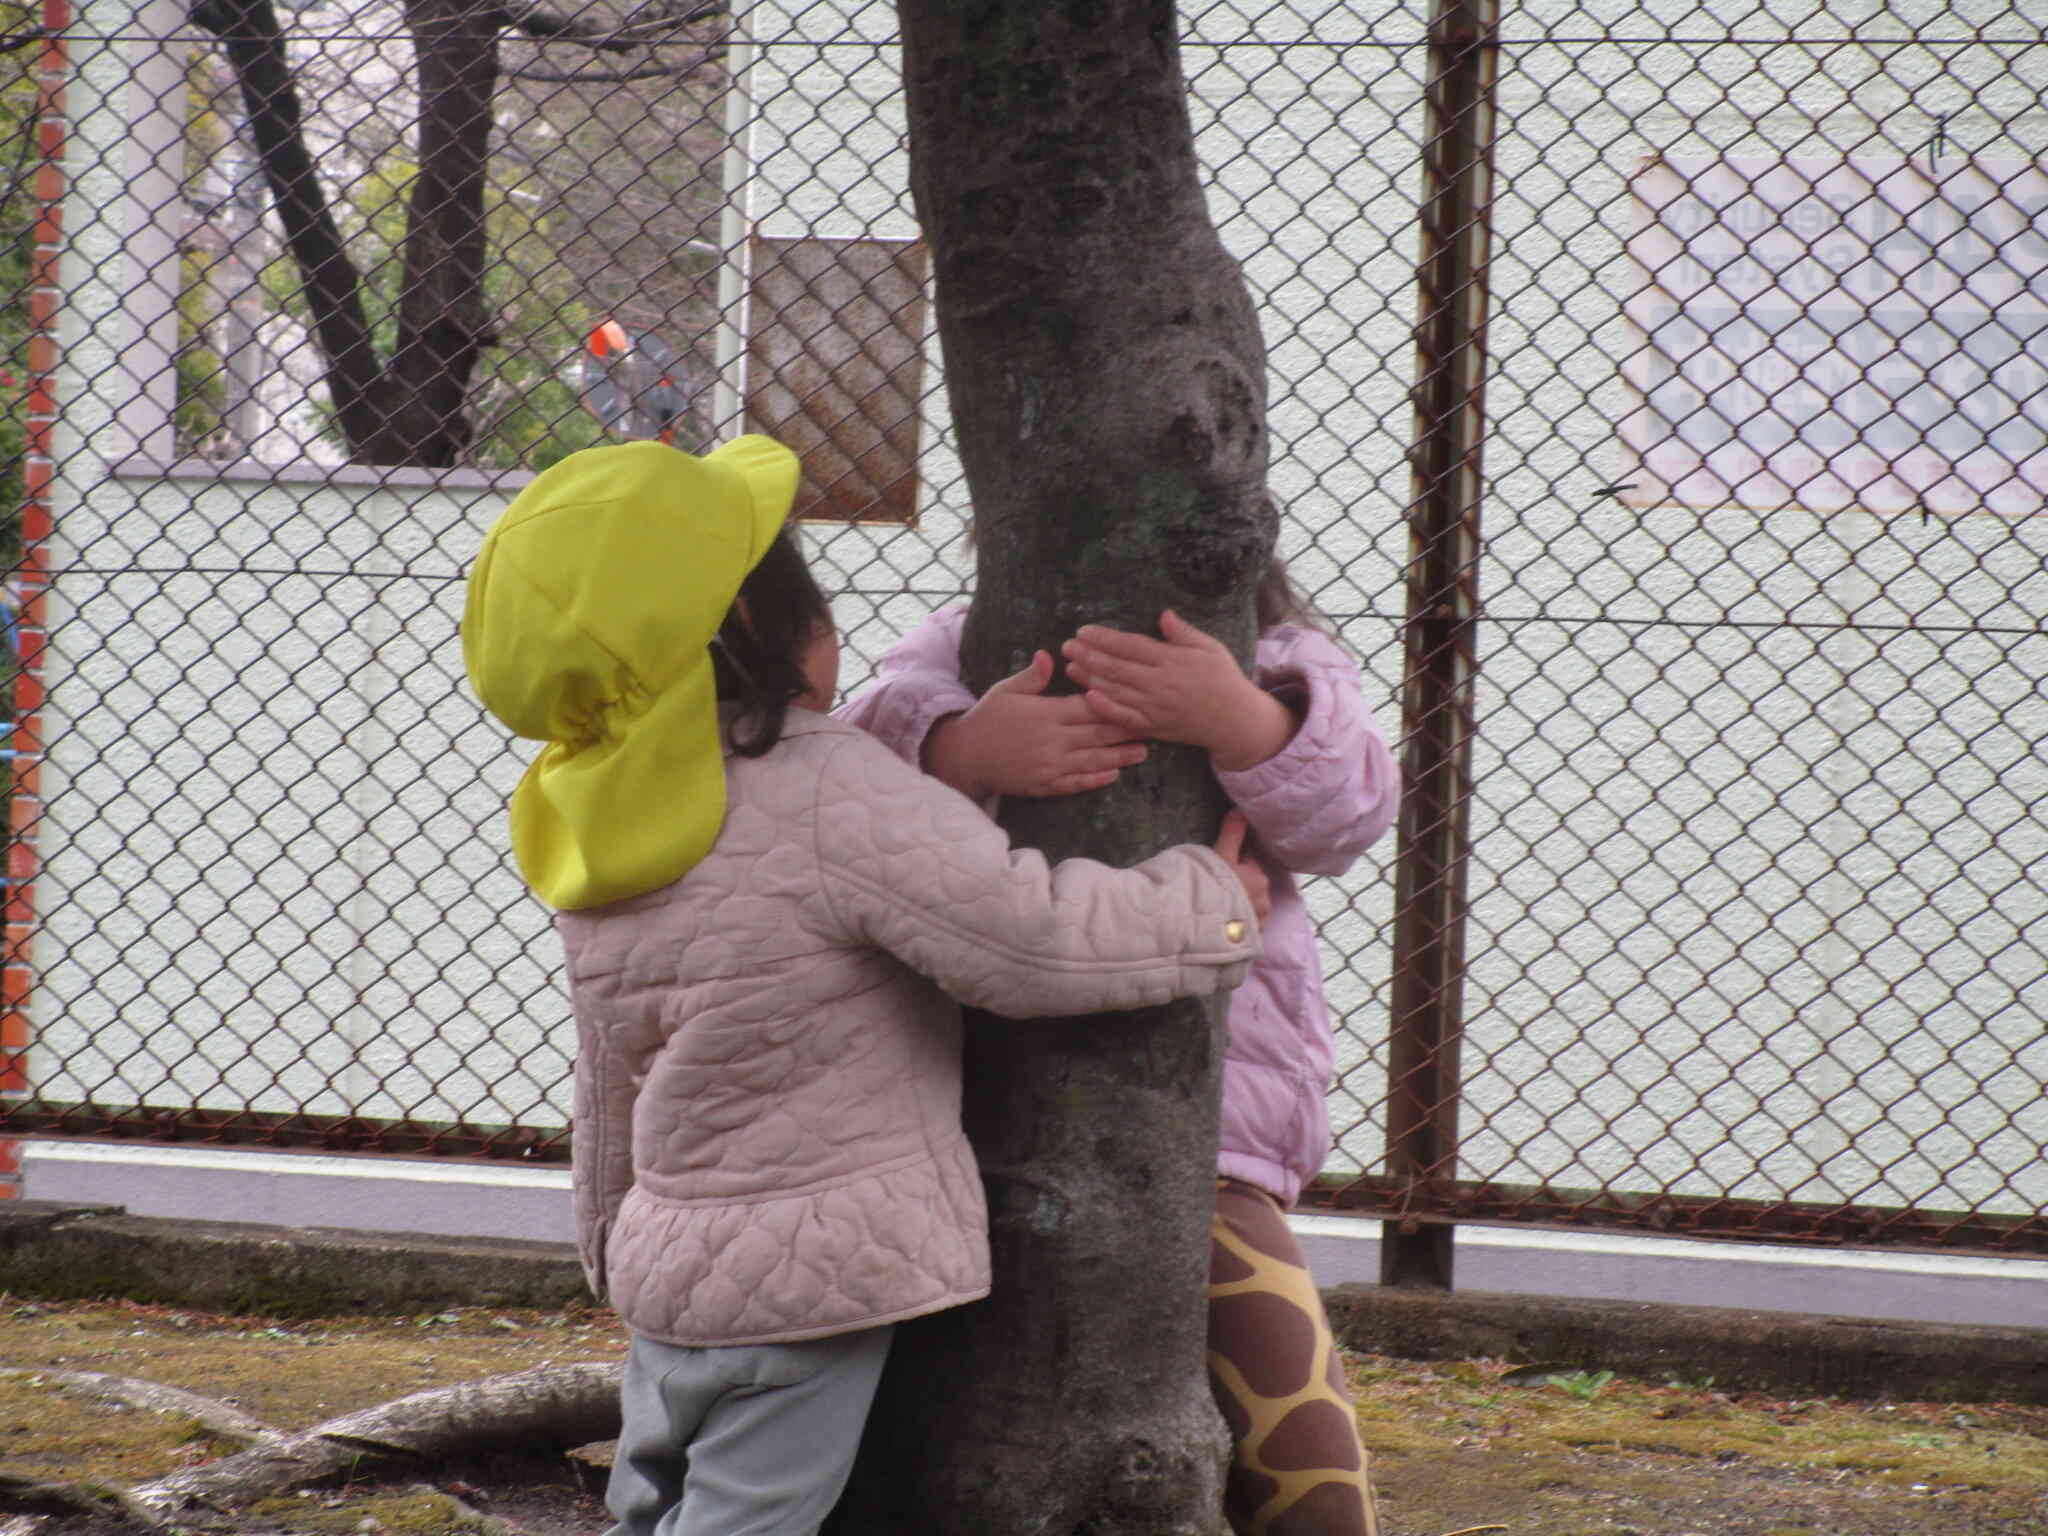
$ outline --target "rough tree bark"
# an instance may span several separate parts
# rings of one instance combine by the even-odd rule
[[[975,509],[979,575],[962,655],[970,684],[982,689],[1091,620],[1150,630],[1168,605],[1248,657],[1254,638],[1251,595],[1270,555],[1278,519],[1265,487],[1264,356],[1253,303],[1206,217],[1170,0],[900,0],[914,199],[932,254],[948,392]],[[1146,1536],[1217,1532],[1225,1436],[1205,1383],[1205,1287],[1222,1011],[1192,1002],[1147,1012],[1023,1026],[969,1019],[966,1114],[990,1191],[996,1291],[990,1301],[902,1328],[838,1532],[1000,1536],[1013,1532]],[[1161,748],[1108,792],[1006,805],[1002,819],[1020,843],[1122,863],[1215,831],[1223,803],[1204,755]]]

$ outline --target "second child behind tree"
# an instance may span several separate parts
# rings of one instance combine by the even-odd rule
[[[882,659],[875,682],[839,713],[971,797],[1076,793],[1104,786],[1145,755],[1145,740],[1174,740],[1207,750],[1223,789],[1252,826],[1251,850],[1267,865],[1274,889],[1263,952],[1230,1002],[1208,1301],[1210,1383],[1234,1443],[1224,1511],[1238,1536],[1378,1536],[1368,1465],[1318,1290],[1284,1214],[1331,1151],[1328,1095],[1334,1057],[1316,936],[1293,875],[1340,874],[1391,825],[1399,802],[1399,772],[1364,700],[1358,666],[1310,616],[1276,561],[1258,591],[1258,648],[1250,677],[1220,642],[1168,612],[1157,637],[1088,625],[1063,647],[1070,673],[1085,693],[1049,696],[1050,654],[976,698],[960,681],[959,646],[964,607],[934,613]]]

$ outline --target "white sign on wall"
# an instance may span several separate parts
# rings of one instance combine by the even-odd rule
[[[1623,437],[1642,457],[1625,497],[1630,504],[1771,509],[2037,513],[2048,499],[2048,162],[1809,158],[1649,159],[1633,177],[1634,221],[1628,246],[1639,277],[1624,306],[1642,338],[1622,365],[1641,402],[1624,422]]]

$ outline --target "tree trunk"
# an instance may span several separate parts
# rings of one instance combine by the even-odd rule
[[[900,0],[914,198],[932,254],[948,392],[974,505],[980,570],[962,655],[969,683],[982,689],[1091,620],[1152,631],[1168,605],[1248,657],[1255,635],[1251,596],[1270,555],[1278,519],[1265,488],[1264,362],[1254,306],[1205,213],[1169,0]],[[991,1300],[901,1328],[858,1472],[835,1531],[960,1536],[1086,1532],[1090,1536],[1208,1536],[1219,1529],[1225,1434],[1206,1385],[1204,1292],[1214,1171],[1222,1006],[1184,1005],[1027,1026],[969,1018],[966,1115],[990,1192],[996,1287]],[[1002,820],[1019,843],[1126,864],[1176,842],[1213,837],[1224,802],[1202,753],[1163,746],[1109,791],[1055,800],[1007,802]]]
[[[469,382],[480,348],[495,339],[487,319],[483,289],[486,242],[484,194],[494,98],[499,78],[498,38],[506,19],[499,5],[471,0],[409,0],[404,9],[414,36],[419,75],[418,174],[410,197],[396,342],[389,372],[406,409],[389,424],[398,438],[375,456],[377,461],[441,466],[457,464],[472,435],[466,412]]]
[[[484,188],[494,97],[499,77],[498,40],[508,18],[492,0],[409,0],[405,8],[418,62],[417,174],[409,203],[397,340],[388,366],[376,358],[361,298],[361,276],[348,256],[305,139],[304,116],[272,0],[197,0],[193,18],[221,39],[235,74],[288,249],[297,264],[335,415],[351,459],[362,463],[440,467],[457,464],[473,433],[466,411],[469,383],[480,348],[493,342],[483,290],[486,243]]]
[[[347,254],[305,140],[303,107],[291,72],[282,31],[270,0],[200,0],[192,9],[193,20],[220,38],[237,80],[251,133],[289,251],[298,267],[314,334],[326,363],[326,378],[336,419],[352,452],[377,436],[388,414],[380,371],[360,297],[360,276]]]

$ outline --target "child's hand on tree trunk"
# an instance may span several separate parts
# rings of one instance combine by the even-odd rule
[[[1125,735],[1184,743],[1208,750],[1218,771],[1241,771],[1266,761],[1290,741],[1299,722],[1291,709],[1247,678],[1228,648],[1169,609],[1160,616],[1161,639],[1098,625],[1085,626],[1062,647],[1069,673],[1087,691],[1082,695],[1098,720],[1121,729]]]
[[[922,757],[925,770],[978,801],[992,794],[1046,797],[1099,789],[1114,781],[1122,769],[1144,761],[1147,749],[1123,727],[1104,721],[1081,695],[1050,697],[1043,693],[1054,672],[1050,653],[1039,650],[1024,670],[993,685],[971,709],[938,722],[927,735]]]

